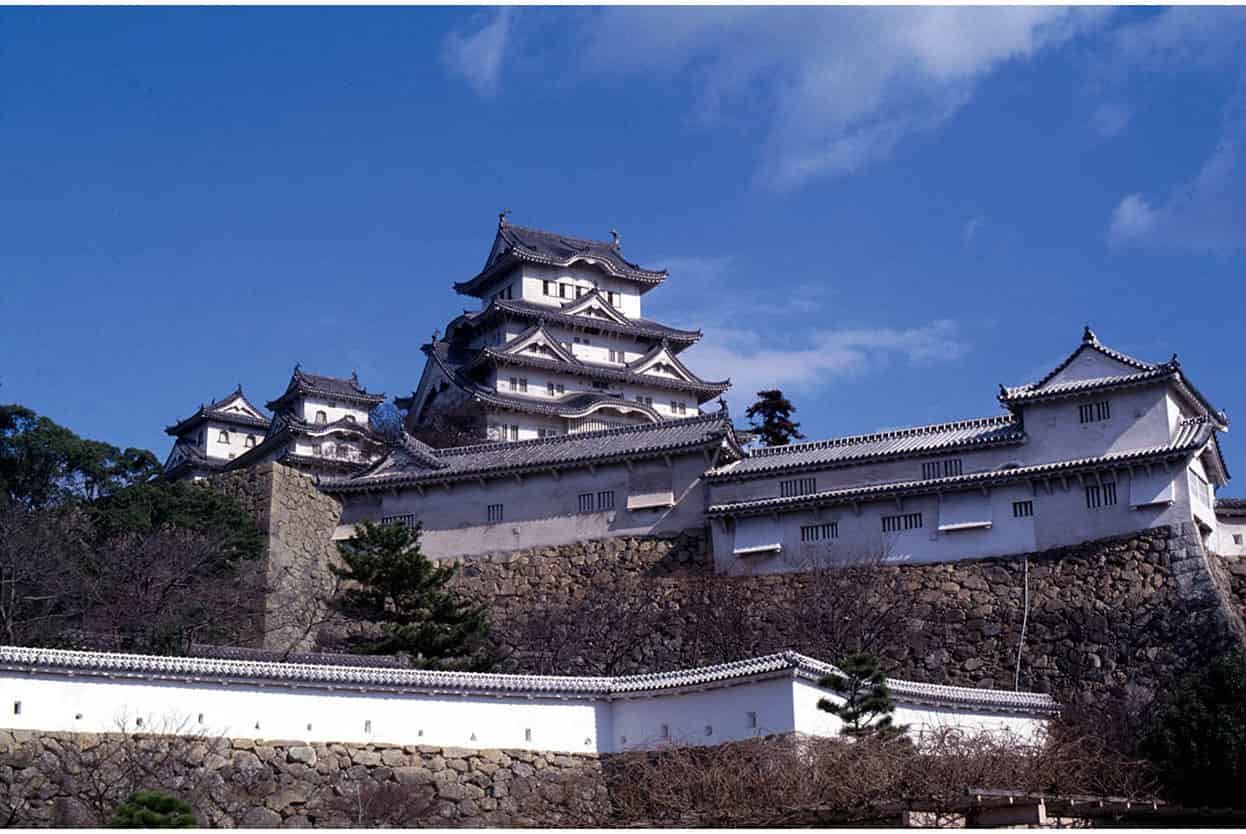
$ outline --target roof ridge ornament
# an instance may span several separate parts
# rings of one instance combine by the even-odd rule
[[[621,244],[621,236],[617,229],[611,229],[610,233],[612,237],[612,249],[616,252],[620,250]]]
[[[502,210],[498,215],[499,223],[499,230],[506,228],[508,224],[507,217],[511,212],[511,210],[507,208]]]
[[[1084,344],[1097,344],[1098,342],[1097,336],[1091,328],[1089,324],[1085,325],[1082,340]]]

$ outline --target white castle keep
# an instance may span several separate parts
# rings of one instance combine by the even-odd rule
[[[401,441],[387,445],[368,423],[368,410],[383,400],[351,380],[307,374],[297,368],[286,394],[270,403],[272,421],[236,391],[167,430],[178,438],[168,464],[170,476],[198,476],[276,459],[309,473],[344,506],[337,537],[348,537],[357,521],[423,525],[424,552],[436,557],[565,544],[585,539],[709,529],[717,570],[726,573],[780,573],[835,560],[868,557],[901,564],[1019,554],[1165,525],[1193,525],[1210,548],[1225,555],[1246,555],[1246,503],[1214,497],[1230,478],[1216,437],[1229,422],[1190,381],[1176,358],[1153,364],[1104,346],[1088,327],[1069,356],[1039,381],[998,391],[999,416],[759,449],[744,448],[724,406],[701,412],[730,382],[702,380],[677,356],[701,336],[642,318],[640,297],[667,279],[666,271],[642,268],[624,258],[618,241],[592,241],[509,225],[504,213],[483,270],[454,289],[480,299],[480,309],[462,313],[424,348],[426,364],[412,395],[394,400],[406,413]]]

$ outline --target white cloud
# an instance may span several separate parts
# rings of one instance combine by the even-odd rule
[[[978,216],[972,218],[966,222],[963,235],[966,245],[974,240],[984,224],[985,218]]]
[[[1157,204],[1150,203],[1137,194],[1129,194],[1121,200],[1113,213],[1108,239],[1115,244],[1133,243],[1174,247],[1202,252],[1219,252],[1246,249],[1246,103],[1246,71],[1242,85],[1228,107],[1221,138],[1196,175]]]
[[[925,365],[954,360],[964,355],[968,347],[955,321],[939,320],[917,327],[906,329],[883,328],[817,329],[807,333],[799,347],[774,347],[775,335],[751,329],[707,328],[702,342],[689,350],[688,361],[703,378],[715,380],[730,377],[733,385],[727,396],[738,408],[752,403],[756,391],[778,387],[790,392],[809,391],[843,379],[858,376],[883,368],[896,360]]]
[[[1141,238],[1155,226],[1155,211],[1147,201],[1139,194],[1132,194],[1123,197],[1113,212],[1109,235],[1111,242],[1120,243]]]
[[[749,110],[748,121],[762,120],[767,133],[759,177],[764,184],[781,189],[796,187],[816,177],[849,174],[891,154],[907,135],[935,128],[955,114],[971,98],[976,82],[1008,61],[1028,58],[1041,50],[1063,42],[1107,16],[1102,10],[1031,7],[991,8],[916,7],[896,8],[626,8],[605,9],[580,31],[585,63],[596,72],[689,78],[698,88],[696,116],[713,119],[739,105]]]
[[[1091,117],[1091,126],[1097,136],[1103,139],[1111,138],[1123,131],[1130,121],[1131,114],[1128,108],[1118,103],[1103,103],[1097,107]]]
[[[465,78],[478,94],[487,96],[497,92],[511,27],[512,7],[504,7],[479,29],[469,34],[450,32],[443,41],[442,59],[449,70]]]

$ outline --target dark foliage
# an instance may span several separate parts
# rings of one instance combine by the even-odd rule
[[[862,652],[847,657],[838,665],[843,674],[825,676],[818,682],[821,687],[830,689],[844,698],[844,703],[838,704],[826,698],[818,700],[818,709],[839,717],[843,723],[841,734],[858,738],[869,736],[885,738],[904,734],[908,728],[894,725],[892,715],[895,707],[885,676],[876,657]]]
[[[1140,752],[1150,760],[1168,796],[1187,807],[1205,806],[1246,808],[1246,794],[1241,790],[1246,774],[1246,654],[1239,652],[1217,659],[1202,672],[1185,680],[1168,699],[1154,709],[1140,746]]]
[[[744,415],[750,420],[752,429],[766,446],[776,446],[787,445],[794,440],[804,439],[804,435],[799,430],[800,424],[791,419],[795,408],[779,389],[761,391],[757,393],[758,400],[748,408]]]
[[[497,660],[488,644],[489,610],[475,598],[447,586],[458,570],[453,565],[437,565],[422,553],[419,546],[419,528],[411,529],[400,525],[384,526],[364,521],[349,540],[338,544],[344,567],[332,567],[336,575],[349,585],[334,601],[343,614],[375,625],[377,629],[347,638],[352,651],[367,654],[404,654],[416,665],[427,668],[467,668],[483,672]]]
[[[175,797],[155,791],[140,791],[131,795],[117,810],[110,824],[114,828],[187,828],[198,827],[190,805]]]

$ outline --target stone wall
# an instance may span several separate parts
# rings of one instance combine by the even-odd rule
[[[1067,704],[1099,704],[1106,697],[1142,705],[1188,670],[1241,641],[1242,625],[1222,582],[1218,585],[1193,529],[1165,528],[1024,556],[922,565],[857,568],[836,579],[836,571],[745,577],[713,577],[703,533],[667,539],[612,539],[561,547],[463,558],[460,584],[491,601],[499,635],[511,651],[510,664],[516,671],[611,674],[683,668],[790,648],[833,661],[856,641],[883,655],[890,675],[916,680],[978,687],[1013,688],[1024,620],[1019,687],[1051,693]],[[561,620],[579,625],[570,636],[550,627]],[[1236,576],[1246,586],[1246,570]]]
[[[609,806],[600,757],[520,751],[480,750],[407,746],[321,744],[114,734],[97,736],[0,731],[0,818],[17,827],[107,826],[116,806],[135,790],[156,788],[190,801],[202,827],[464,827],[602,825]]]
[[[267,580],[270,591],[266,597],[263,648],[281,652],[310,650],[314,645],[316,632],[325,617],[323,601],[335,582],[328,568],[337,554],[332,535],[342,511],[337,500],[317,490],[312,479],[289,467],[270,463],[213,476],[209,481],[212,487],[234,498],[253,515],[268,537]]]

